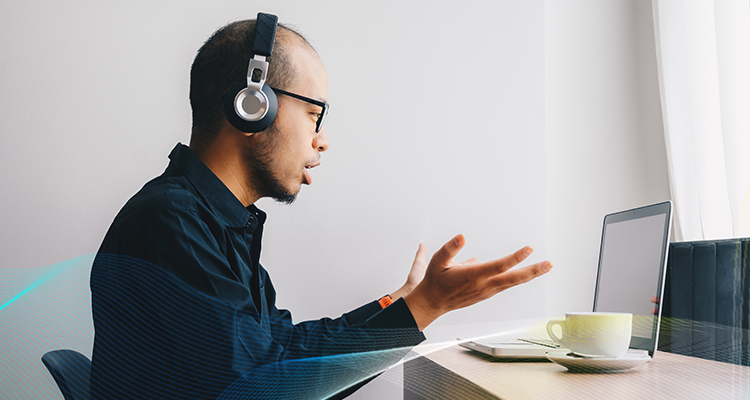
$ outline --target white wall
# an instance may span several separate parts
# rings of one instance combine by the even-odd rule
[[[498,322],[561,312],[589,304],[594,289],[577,283],[593,280],[601,217],[606,212],[668,198],[649,1],[601,1],[403,2],[260,2],[219,1],[204,3],[134,1],[106,5],[90,0],[71,4],[37,1],[0,5],[0,180],[0,306],[58,266],[62,270],[0,312],[0,398],[61,398],[37,358],[46,350],[66,346],[89,353],[92,334],[88,305],[87,264],[120,206],[146,181],[162,172],[173,144],[189,140],[188,72],[194,54],[211,32],[230,21],[254,16],[259,11],[275,13],[302,31],[317,49],[329,72],[331,112],[326,124],[332,146],[313,175],[314,181],[291,207],[260,201],[269,215],[262,261],[273,277],[280,307],[291,309],[296,320],[337,315],[401,286],[420,240],[432,251],[458,232],[466,234],[469,244],[459,257],[499,257],[527,244],[537,249],[530,262],[550,258],[557,266],[553,273],[531,284],[503,293],[487,303],[444,316],[426,331],[431,342],[489,332]],[[399,398],[402,388],[398,369],[375,380],[352,398]],[[61,315],[75,321],[66,327]]]
[[[584,311],[592,308],[603,216],[608,213],[670,199],[659,95],[651,2],[647,0],[577,0],[555,1],[545,2],[545,97],[546,119],[545,139],[546,151],[546,235],[547,255],[556,265],[555,275],[547,283],[547,315],[558,315],[567,311]]]

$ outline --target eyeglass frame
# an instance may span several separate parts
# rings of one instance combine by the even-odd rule
[[[319,133],[322,126],[323,121],[328,112],[330,106],[328,102],[323,102],[300,95],[283,90],[273,87],[268,86],[275,92],[315,105],[322,107],[322,111],[318,114],[318,118],[316,122],[316,128],[315,132]]]

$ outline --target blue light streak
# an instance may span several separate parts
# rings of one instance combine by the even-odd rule
[[[65,266],[64,264],[57,268],[56,268],[32,284],[27,288],[8,301],[0,307],[0,311],[1,311],[8,306],[39,285],[53,276],[58,273],[61,268]]]

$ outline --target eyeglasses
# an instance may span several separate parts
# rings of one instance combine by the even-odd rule
[[[271,87],[275,92],[291,97],[322,107],[322,111],[318,114],[318,118],[316,124],[316,128],[315,132],[319,133],[324,119],[328,112],[329,104],[303,96],[272,87]]]

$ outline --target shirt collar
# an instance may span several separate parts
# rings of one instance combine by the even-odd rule
[[[253,204],[245,208],[239,200],[209,168],[185,145],[178,143],[171,152],[169,156],[172,165],[179,169],[195,188],[211,209],[218,217],[223,219],[228,226],[237,227],[243,227],[258,224],[263,225],[267,215]],[[254,224],[253,220],[258,220]]]

